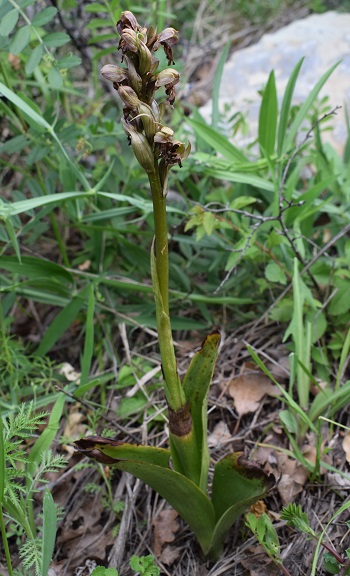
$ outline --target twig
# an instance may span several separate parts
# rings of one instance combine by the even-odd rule
[[[294,203],[287,200],[283,195],[283,191],[287,177],[291,164],[304,145],[311,137],[312,131],[326,118],[332,115],[336,115],[337,111],[342,107],[337,106],[330,112],[326,113],[313,124],[306,134],[302,141],[297,145],[288,160],[282,175],[278,191],[279,208],[277,216],[263,216],[258,214],[254,214],[244,210],[232,209],[227,207],[215,209],[209,209],[213,204],[216,205],[219,203],[210,203],[205,206],[204,209],[213,213],[228,212],[239,214],[257,221],[251,228],[250,232],[247,237],[244,247],[240,249],[232,250],[232,252],[241,252],[240,256],[234,264],[228,271],[215,292],[220,291],[242,259],[249,248],[253,237],[259,227],[267,222],[277,221],[280,225],[284,236],[288,241],[296,257],[308,274],[313,285],[319,296],[323,294],[315,278],[311,273],[295,244],[294,240],[290,235],[283,217],[285,212],[293,207],[301,207],[304,203],[303,201]]]

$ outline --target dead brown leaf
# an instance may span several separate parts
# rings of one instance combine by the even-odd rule
[[[345,435],[342,443],[342,447],[346,455],[346,458],[347,462],[350,462],[350,431],[348,431]]]
[[[219,421],[214,428],[213,432],[208,436],[208,445],[211,447],[217,447],[223,444],[226,444],[232,437],[229,429],[227,424],[223,421]]]
[[[285,506],[294,501],[298,494],[302,492],[304,485],[307,480],[309,473],[299,462],[288,457],[286,454],[278,453],[277,456],[278,462],[282,475],[277,487],[279,493],[281,497],[283,505]]]
[[[278,387],[272,384],[268,377],[261,372],[257,370],[255,365],[249,364],[247,363],[244,367],[244,372],[230,383],[228,390],[229,393],[234,400],[234,405],[239,416],[256,411],[262,398],[266,395],[274,396],[279,393]]]
[[[174,541],[175,535],[179,528],[178,514],[175,510],[169,509],[165,509],[158,514],[154,519],[152,523],[154,528],[154,532],[153,551],[156,557],[160,556],[164,545]]]
[[[257,546],[252,547],[247,550],[247,557],[243,560],[241,560],[241,563],[244,568],[248,570],[249,576],[279,576],[280,574],[279,568],[272,562],[263,549],[260,545],[255,545]]]
[[[159,557],[159,559],[162,563],[166,565],[170,565],[174,563],[179,557],[181,553],[181,549],[179,548],[173,547],[175,546],[166,545],[161,553]]]

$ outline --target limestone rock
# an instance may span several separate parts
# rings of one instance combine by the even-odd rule
[[[249,142],[257,136],[257,122],[261,99],[258,92],[266,83],[271,69],[275,71],[279,102],[281,102],[285,88],[291,72],[300,58],[305,57],[294,92],[293,103],[303,102],[319,79],[332,65],[341,60],[339,65],[328,80],[319,96],[329,96],[329,105],[333,108],[338,105],[343,107],[332,120],[333,131],[328,133],[326,138],[341,154],[347,138],[344,108],[347,104],[350,113],[350,14],[330,11],[322,14],[313,14],[304,19],[295,21],[276,32],[264,35],[257,44],[235,52],[225,65],[220,90],[219,103],[221,112],[226,104],[231,105],[232,112],[241,111],[249,118]],[[211,100],[200,110],[206,119],[210,118],[211,110]]]

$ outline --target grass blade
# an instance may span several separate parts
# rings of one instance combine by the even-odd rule
[[[213,86],[212,97],[212,121],[211,125],[214,130],[217,128],[219,119],[219,93],[222,77],[224,65],[226,61],[231,44],[230,39],[226,44],[221,54],[215,73]]]
[[[41,576],[47,576],[49,568],[53,555],[57,529],[57,513],[55,504],[52,496],[48,488],[46,488],[43,500],[43,521],[42,544],[42,565]]]
[[[285,139],[284,144],[282,150],[282,154],[287,153],[293,145],[294,140],[299,129],[302,123],[323,86],[340,62],[337,62],[325,73],[317,83],[301,107],[294,120],[291,126],[289,133]]]
[[[80,385],[85,384],[88,380],[90,371],[93,352],[94,338],[94,317],[95,303],[94,286],[92,283],[90,287],[90,292],[88,301],[88,305],[86,323],[86,327],[84,348],[81,373]]]
[[[280,117],[279,121],[277,143],[277,152],[280,157],[283,149],[286,136],[288,122],[290,109],[295,86],[302,65],[304,60],[303,56],[296,65],[291,74],[289,79],[285,90],[281,107]]]

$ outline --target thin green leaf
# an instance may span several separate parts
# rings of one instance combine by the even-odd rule
[[[19,263],[21,263],[21,258],[20,249],[16,234],[13,225],[12,220],[8,217],[5,221],[5,223],[6,229],[13,247],[15,251]]]
[[[239,173],[234,170],[219,170],[214,168],[208,167],[203,170],[205,175],[224,180],[232,182],[237,182],[247,184],[252,186],[258,189],[265,190],[270,192],[274,192],[274,184],[266,179],[247,173]]]
[[[295,86],[302,65],[304,60],[304,57],[299,60],[299,61],[294,68],[289,78],[284,94],[282,102],[279,123],[278,129],[277,148],[277,152],[280,157],[283,149],[286,136],[290,109]]]
[[[89,286],[86,286],[77,296],[73,297],[71,301],[64,309],[59,312],[45,333],[36,353],[40,356],[47,353],[73,322],[82,308],[85,304],[89,293]]]
[[[40,463],[43,455],[49,448],[54,440],[59,427],[62,414],[66,398],[65,393],[60,393],[51,410],[49,421],[41,434],[31,449],[28,459],[28,471],[29,475],[33,476],[36,469]]]
[[[45,196],[37,197],[6,204],[4,203],[0,204],[0,216],[5,217],[9,215],[14,216],[31,210],[35,208],[48,205],[54,203],[61,203],[67,200],[82,198],[93,194],[93,192],[90,191],[86,192],[63,192],[55,194],[49,194]]]
[[[268,81],[264,90],[259,116],[258,138],[261,149],[267,157],[271,157],[274,153],[275,147],[278,110],[277,94],[274,71],[271,71]]]
[[[293,144],[295,138],[300,127],[302,123],[309,111],[313,103],[317,97],[321,89],[340,62],[337,62],[325,73],[317,83],[299,110],[284,141],[284,144],[282,150],[283,155],[289,151]]]
[[[55,504],[52,496],[48,488],[46,488],[43,500],[43,520],[42,543],[42,565],[41,576],[47,576],[53,555],[57,529],[57,513]]]
[[[94,286],[92,283],[90,287],[90,292],[88,302],[88,306],[86,322],[86,326],[84,347],[80,384],[83,385],[88,381],[93,353],[94,339],[94,317],[95,303]]]
[[[212,94],[212,122],[211,124],[213,129],[216,130],[218,125],[219,117],[219,94],[222,77],[224,67],[228,54],[231,44],[231,40],[229,40],[222,51],[215,73]]]
[[[214,149],[218,153],[223,155],[227,159],[231,161],[248,162],[248,160],[241,151],[232,144],[226,137],[204,123],[193,119],[187,119],[188,124],[194,129],[195,133]]]

